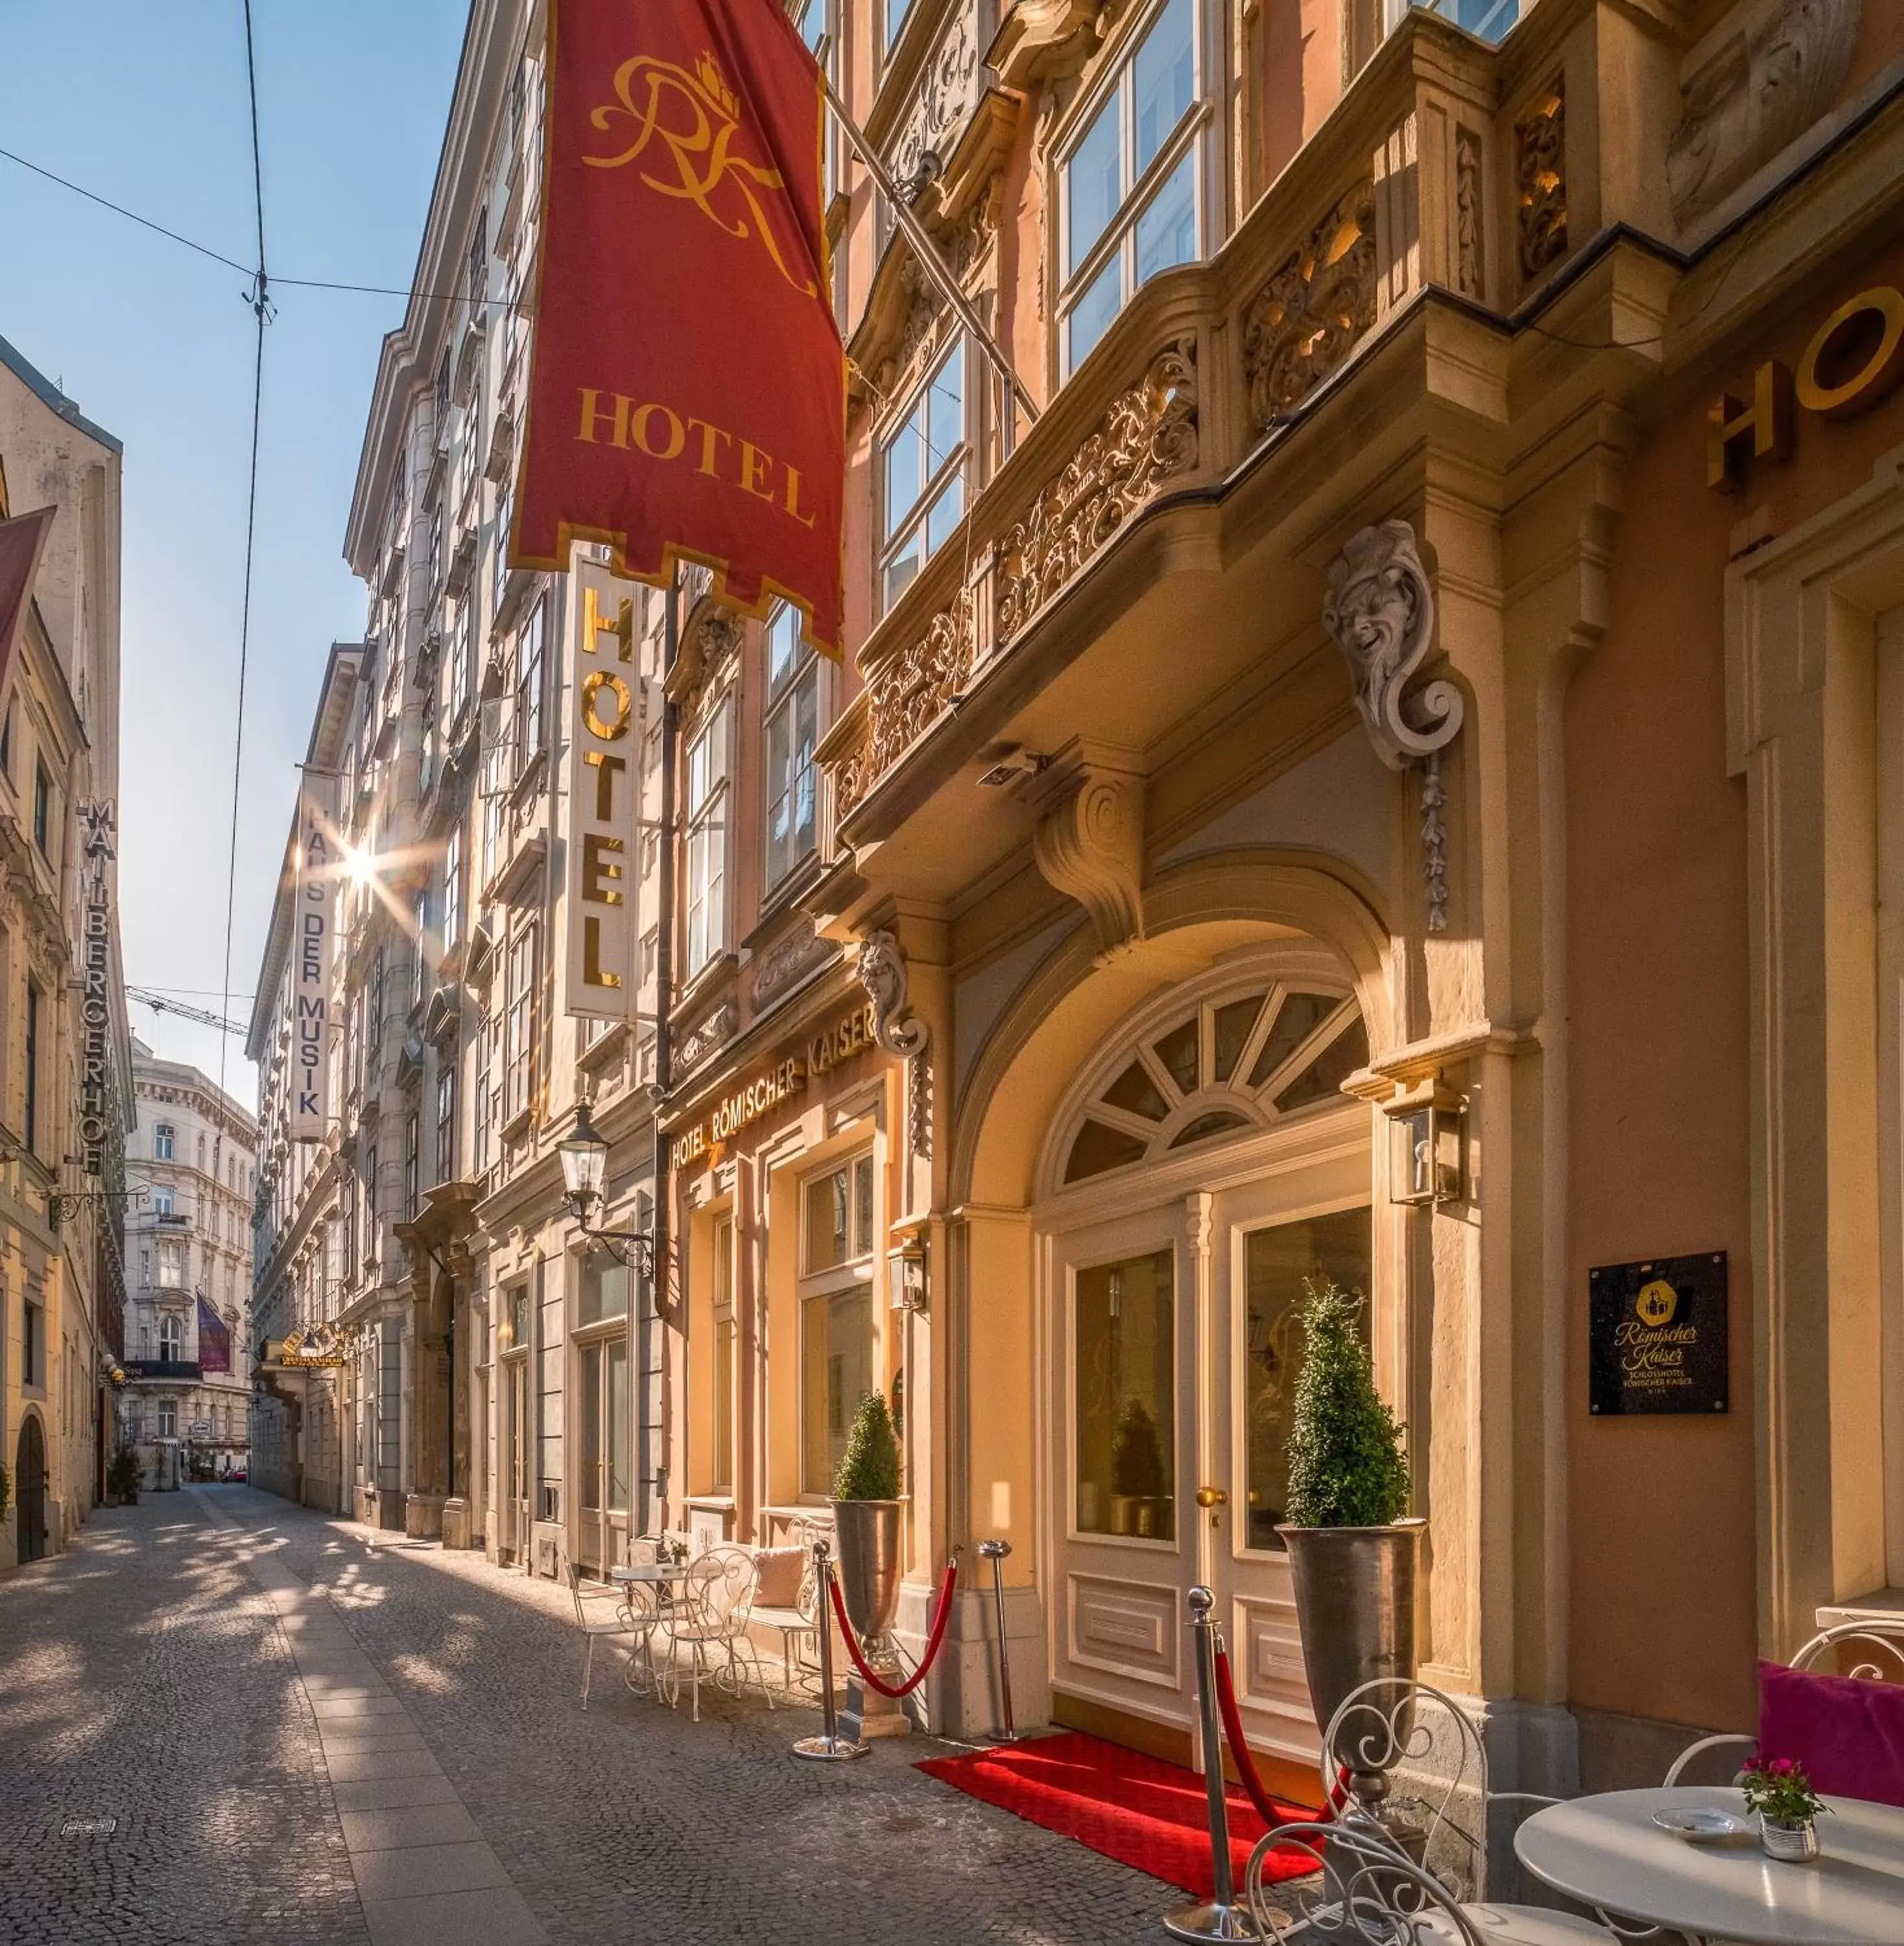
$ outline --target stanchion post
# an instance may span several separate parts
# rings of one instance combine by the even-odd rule
[[[1011,1695],[1002,1561],[1012,1553],[1010,1543],[1002,1539],[989,1539],[979,1543],[980,1555],[991,1561],[998,1661],[999,1689],[1002,1723],[1001,1741],[1017,1741]]]
[[[839,1735],[834,1684],[831,1641],[832,1626],[832,1571],[829,1543],[822,1538],[813,1544],[823,1719],[822,1734],[798,1740],[792,1748],[797,1756],[814,1760],[846,1761],[869,1754],[869,1744]]]
[[[1258,1941],[1264,1937],[1248,1908],[1236,1904],[1227,1823],[1227,1803],[1215,1682],[1215,1659],[1219,1645],[1213,1611],[1215,1598],[1208,1587],[1193,1586],[1188,1596],[1195,1651],[1200,1731],[1212,1856],[1214,1898],[1171,1910],[1164,1919],[1165,1929],[1176,1938],[1199,1942]]]

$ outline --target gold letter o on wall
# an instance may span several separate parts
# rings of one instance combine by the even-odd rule
[[[584,681],[582,701],[584,724],[591,734],[604,743],[615,741],[627,734],[632,709],[632,698],[628,687],[611,671],[591,672]],[[604,722],[597,712],[599,697],[603,689],[612,690],[616,712],[612,722]]]
[[[1807,410],[1833,419],[1849,417],[1875,406],[1904,378],[1904,292],[1883,286],[1862,292],[1839,307],[1824,322],[1807,348],[1795,375],[1798,403]],[[1857,320],[1874,319],[1878,326],[1876,339],[1859,369],[1838,383],[1831,383],[1819,369],[1831,353],[1835,341]]]

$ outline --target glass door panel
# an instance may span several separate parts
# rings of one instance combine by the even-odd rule
[[[1303,1334],[1298,1317],[1307,1280],[1324,1277],[1366,1295],[1371,1287],[1371,1212],[1365,1206],[1251,1231],[1243,1239],[1244,1301],[1242,1390],[1244,1410],[1246,1527],[1242,1543],[1251,1549],[1282,1550],[1275,1529],[1285,1518],[1288,1473],[1288,1445],[1295,1390],[1303,1364]],[[1365,1344],[1370,1327],[1366,1304],[1360,1319]]]
[[[602,1503],[602,1348],[598,1345],[588,1347],[582,1354],[581,1370],[582,1447],[579,1484],[581,1509],[588,1515],[598,1514]]]
[[[606,1346],[605,1418],[606,1421],[606,1508],[610,1515],[626,1517],[630,1503],[631,1446],[629,1434],[629,1349],[625,1340],[616,1339]]]
[[[1165,1250],[1077,1271],[1074,1303],[1075,1529],[1078,1533],[1130,1536],[1168,1541],[1175,1540],[1175,1311],[1172,1252]]]

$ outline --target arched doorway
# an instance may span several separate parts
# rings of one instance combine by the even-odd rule
[[[15,1469],[17,1558],[20,1565],[40,1559],[46,1552],[47,1533],[46,1509],[47,1467],[43,1434],[38,1415],[29,1412],[23,1421],[17,1444]]]
[[[1187,1589],[1200,1582],[1215,1590],[1253,1740],[1301,1761],[1316,1742],[1282,1541],[1291,1402],[1302,1354],[1297,1314],[1306,1277],[1324,1276],[1372,1296],[1375,1287],[1371,1115],[1341,1084],[1368,1063],[1369,1038],[1352,981],[1328,953],[1296,943],[1230,959],[1199,980],[1171,987],[1128,1018],[1052,1120],[1032,1215],[1038,1263],[1052,1684],[1057,1692],[1106,1713],[1188,1728],[1195,1702],[1184,1614]]]

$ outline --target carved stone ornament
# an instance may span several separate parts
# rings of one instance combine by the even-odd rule
[[[1464,295],[1480,296],[1482,252],[1480,199],[1481,147],[1480,137],[1466,127],[1457,127],[1455,142],[1456,273],[1458,289]]]
[[[718,605],[704,601],[692,612],[681,637],[674,667],[667,680],[668,692],[684,713],[691,715],[703,690],[719,673],[729,658],[738,652],[742,638],[740,618]]]
[[[880,1046],[895,1055],[908,1058],[925,1052],[930,1032],[926,1023],[907,1009],[909,976],[906,960],[895,934],[879,928],[868,933],[859,944],[856,974],[873,1006],[875,1037]]]
[[[1711,51],[1681,82],[1683,116],[1668,147],[1668,190],[1675,218],[1683,227],[1708,212],[1819,120],[1831,103],[1848,70],[1859,25],[1861,0],[1745,0],[1695,54]]]
[[[979,51],[974,32],[974,10],[968,1],[954,14],[940,42],[926,60],[915,103],[891,150],[891,173],[902,185],[916,178],[923,156],[930,150],[943,162],[949,144],[947,139],[960,129],[977,103],[979,90]]]
[[[693,1070],[732,1037],[738,1026],[738,1009],[730,997],[704,1019],[684,1038],[674,1063],[677,1076]]]
[[[1443,931],[1446,925],[1445,836],[1440,814],[1446,802],[1440,775],[1439,754],[1458,734],[1464,718],[1464,698],[1453,682],[1438,678],[1409,693],[1407,686],[1431,650],[1436,621],[1433,592],[1409,524],[1397,519],[1364,529],[1352,537],[1329,570],[1323,623],[1350,664],[1359,710],[1378,755],[1398,772],[1419,762],[1427,771],[1421,805],[1430,931]]]
[[[843,818],[855,808],[881,776],[940,718],[971,675],[974,656],[973,608],[969,593],[963,593],[954,604],[933,616],[923,637],[869,673],[868,735],[841,764],[835,777],[837,814]]]
[[[1068,780],[1041,815],[1034,835],[1034,857],[1041,873],[1052,887],[1084,905],[1097,937],[1100,967],[1126,951],[1144,937],[1143,901],[1143,780],[1134,774],[1086,768]]]
[[[997,641],[1002,647],[1112,539],[1132,514],[1158,494],[1170,480],[1195,468],[1200,457],[1195,341],[1186,338],[1156,356],[1141,383],[1113,400],[1100,426],[1004,538],[997,603]]]
[[[833,956],[833,943],[815,933],[810,921],[803,921],[764,958],[754,973],[751,990],[751,1001],[757,1009],[766,1006],[792,988],[801,978]]]
[[[1532,279],[1566,254],[1569,245],[1565,147],[1564,79],[1557,75],[1551,87],[1515,125],[1518,207],[1518,255],[1523,276]]]
[[[1376,320],[1375,198],[1372,180],[1363,180],[1341,199],[1301,247],[1285,260],[1251,303],[1245,315],[1243,354],[1252,418],[1258,431],[1266,430],[1337,371]]]
[[[1008,10],[988,56],[1006,86],[1022,90],[1075,76],[1095,51],[1101,32],[1106,0],[1020,0]]]

